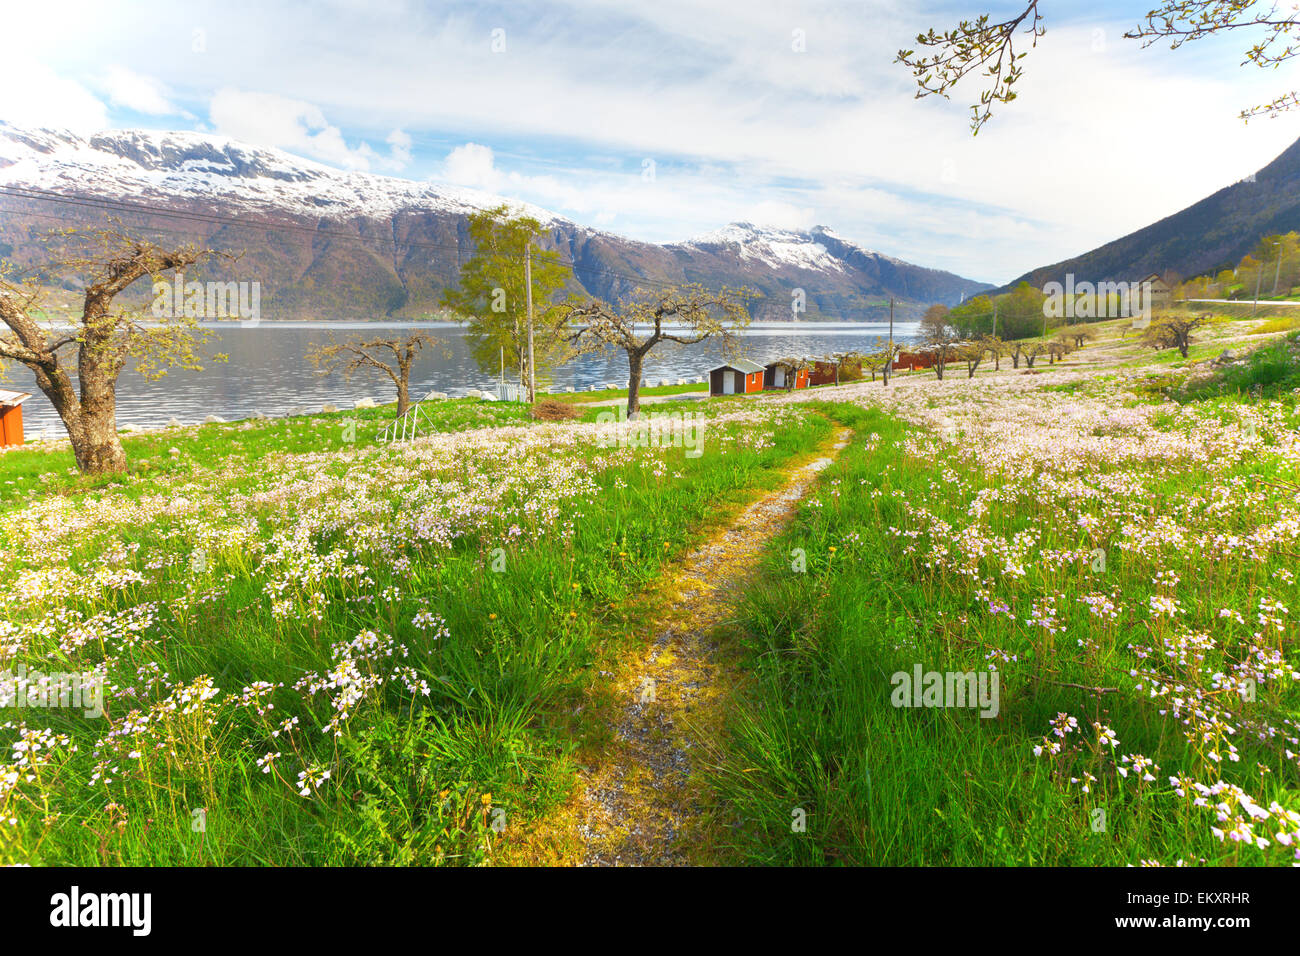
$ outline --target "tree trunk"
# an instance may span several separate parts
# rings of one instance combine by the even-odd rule
[[[406,414],[410,407],[409,394],[409,375],[401,376],[397,385],[397,417],[400,418]]]
[[[61,408],[60,413],[68,430],[78,468],[84,473],[101,474],[125,471],[126,455],[117,433],[115,384],[118,370],[103,349],[103,344],[89,335],[80,348],[78,371],[80,390],[79,412],[70,419]]]
[[[638,417],[640,404],[639,395],[641,385],[643,364],[643,353],[636,351],[628,351],[629,371],[629,377],[627,407],[627,419],[632,420]]]

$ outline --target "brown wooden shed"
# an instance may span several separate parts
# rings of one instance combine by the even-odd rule
[[[764,366],[748,360],[741,359],[733,362],[715,367],[709,371],[710,395],[713,396],[759,392],[763,390]]]

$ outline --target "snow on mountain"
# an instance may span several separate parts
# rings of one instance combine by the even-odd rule
[[[239,206],[269,206],[295,214],[344,221],[357,216],[382,217],[412,211],[467,213],[504,203],[547,224],[569,221],[538,207],[471,189],[457,188],[357,171],[343,171],[272,148],[249,146],[219,135],[184,132],[107,131],[87,138],[62,130],[19,130],[0,121],[0,184],[102,197],[154,195],[197,200],[220,200]]]
[[[118,130],[83,137],[66,131],[19,128],[0,122],[0,255],[24,266],[38,261],[44,251],[34,236],[57,219],[93,226],[112,213],[133,229],[239,254],[241,277],[262,281],[264,310],[282,317],[414,317],[436,312],[441,290],[457,281],[460,265],[472,252],[464,221],[469,214],[504,203],[543,222],[548,232],[539,245],[557,250],[574,268],[571,289],[615,302],[642,285],[694,282],[754,288],[761,297],[753,313],[760,318],[790,318],[791,291],[804,290],[808,319],[877,319],[893,297],[905,313],[937,301],[953,304],[985,285],[873,253],[821,226],[803,233],[738,222],[685,242],[662,245],[636,241],[587,227],[537,206],[478,191],[330,167],[271,148],[256,147],[209,133]],[[92,200],[82,204],[60,203],[49,194]]]
[[[826,247],[809,234],[757,226],[751,223],[742,222],[731,224],[680,244],[687,247],[704,248],[719,246],[734,246],[742,260],[756,260],[776,269],[788,267],[807,270],[844,271],[843,263],[828,252]]]

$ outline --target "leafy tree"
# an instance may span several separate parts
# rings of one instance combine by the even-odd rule
[[[639,414],[639,396],[645,356],[662,342],[690,345],[709,340],[720,341],[725,354],[739,352],[738,334],[749,324],[748,302],[757,295],[752,290],[727,288],[711,293],[698,283],[656,291],[635,290],[625,303],[616,307],[594,299],[584,303],[579,299],[566,304],[563,310],[570,342],[581,351],[597,351],[611,346],[623,350],[628,357],[629,373],[627,415],[630,420]]]
[[[1027,282],[1021,282],[1012,292],[999,298],[999,332],[1005,339],[1018,339],[1041,334],[1044,326],[1046,296]]]
[[[469,319],[468,337],[471,355],[482,370],[495,373],[504,359],[505,369],[520,380],[530,402],[536,400],[532,390],[533,380],[570,357],[564,332],[564,307],[553,299],[571,276],[555,251],[530,249],[533,241],[544,233],[541,223],[533,217],[511,217],[505,204],[468,216],[467,229],[476,251],[463,265],[458,286],[444,290],[441,301]],[[528,370],[529,338],[524,256],[529,255],[533,304],[533,376]]]
[[[985,293],[973,297],[954,307],[948,313],[949,321],[965,335],[971,337],[987,334],[994,334],[995,304],[992,298]]]
[[[61,259],[26,282],[0,276],[0,321],[9,331],[0,332],[0,374],[7,359],[30,368],[39,387],[59,415],[68,434],[78,470],[91,475],[125,471],[126,455],[116,429],[116,390],[118,378],[129,362],[147,379],[161,379],[172,366],[192,370],[201,368],[196,347],[211,336],[198,328],[199,315],[181,307],[146,315],[143,307],[123,308],[115,305],[116,298],[139,279],[149,277],[158,283],[165,273],[183,270],[212,254],[189,244],[171,250],[129,235],[112,225],[101,229],[59,233],[55,239]],[[69,330],[54,330],[40,326],[32,315],[40,311],[41,277],[76,275],[85,292],[80,313]],[[76,366],[77,384],[73,385],[69,365]]]
[[[1016,85],[1022,77],[1022,61],[1045,32],[1038,0],[1020,0],[1025,8],[1004,20],[994,21],[989,14],[959,21],[957,26],[939,33],[932,29],[916,37],[917,50],[899,50],[895,61],[911,69],[917,88],[916,98],[938,95],[948,99],[953,88],[967,75],[978,75],[985,85],[972,108],[971,129],[975,135],[991,117],[993,103],[1008,104],[1017,97]],[[1124,37],[1141,41],[1144,48],[1167,39],[1174,50],[1191,41],[1234,30],[1244,30],[1252,34],[1244,60],[1261,68],[1275,68],[1300,54],[1300,10],[1244,0],[1159,0],[1159,6],[1149,10]],[[1300,105],[1300,92],[1290,91],[1268,102],[1241,111],[1241,119],[1276,115]]]

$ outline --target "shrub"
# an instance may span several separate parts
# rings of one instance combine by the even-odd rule
[[[543,421],[558,421],[573,420],[580,417],[581,411],[574,404],[551,398],[546,398],[534,403],[530,411],[531,416],[535,419]]]

